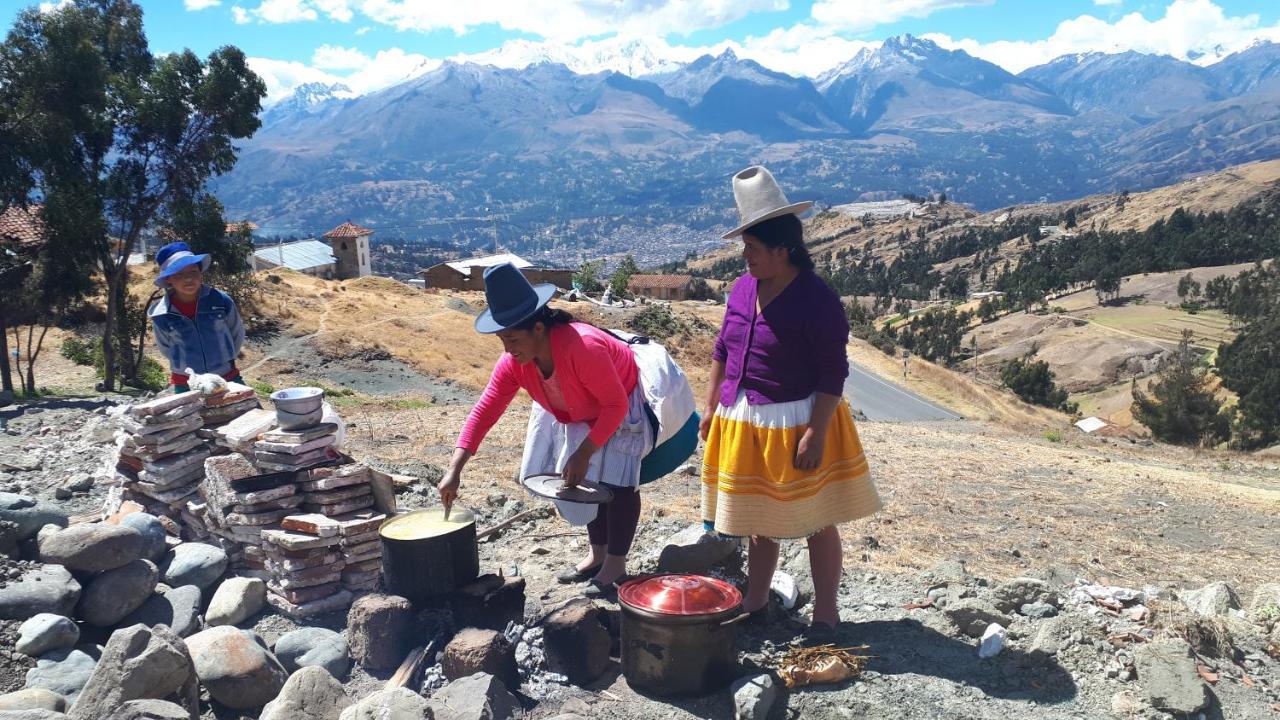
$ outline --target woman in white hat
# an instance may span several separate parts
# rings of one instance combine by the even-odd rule
[[[568,487],[589,480],[606,485],[613,498],[601,506],[556,502],[567,521],[587,526],[590,550],[587,558],[556,576],[563,583],[590,581],[586,595],[609,595],[625,573],[625,563],[640,519],[640,485],[670,472],[696,449],[698,421],[690,394],[687,415],[678,419],[680,429],[664,442],[657,444],[658,429],[647,406],[636,357],[630,344],[591,324],[576,322],[567,312],[547,306],[556,289],[551,284],[532,285],[512,263],[491,266],[484,275],[488,307],[475,321],[477,332],[498,335],[504,350],[481,397],[466,420],[449,467],[438,486],[444,506],[450,507],[459,493],[463,468],[521,388],[535,400],[521,475],[559,472]]]
[[[713,368],[701,430],[706,443],[703,472],[703,520],[708,529],[728,536],[751,537],[744,609],[761,615],[767,608],[771,581],[777,564],[780,539],[807,538],[814,585],[813,629],[828,632],[839,620],[835,597],[842,569],[842,547],[836,525],[872,514],[881,507],[843,391],[848,369],[846,354],[849,326],[840,299],[814,271],[797,214],[811,208],[812,202],[789,203],[767,168],[756,166],[737,173],[731,181],[741,223],[723,237],[742,237],[747,272],[734,283],[713,354]]]

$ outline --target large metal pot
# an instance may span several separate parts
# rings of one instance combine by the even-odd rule
[[[383,551],[383,572],[384,584],[390,593],[405,597],[418,606],[427,604],[476,579],[479,574],[479,557],[474,516],[469,510],[455,505],[446,521],[441,508],[417,510],[390,518],[380,525],[379,530]]]
[[[674,574],[640,578],[624,583],[618,594],[622,612],[621,637],[621,670],[632,688],[664,696],[683,696],[707,694],[723,688],[738,674],[735,643],[737,622],[747,616],[741,610],[741,593],[729,583],[710,577]]]

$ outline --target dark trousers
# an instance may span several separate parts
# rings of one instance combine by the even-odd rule
[[[624,489],[612,487],[613,499],[600,507],[596,518],[587,525],[589,540],[592,545],[606,545],[608,555],[623,556],[628,554],[638,526],[641,504],[638,488],[630,488]]]

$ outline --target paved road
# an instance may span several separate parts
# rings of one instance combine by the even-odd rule
[[[850,361],[850,373],[844,388],[845,395],[854,409],[862,412],[871,421],[959,420],[962,416],[927,400],[894,383],[886,381]]]

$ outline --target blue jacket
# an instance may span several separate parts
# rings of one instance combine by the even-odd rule
[[[169,292],[158,300],[148,309],[148,317],[152,323],[157,346],[168,359],[172,372],[185,374],[188,367],[197,373],[211,373],[224,374],[231,369],[245,338],[243,323],[234,301],[225,293],[208,286],[202,286],[198,298],[196,318],[194,322],[171,307]]]

